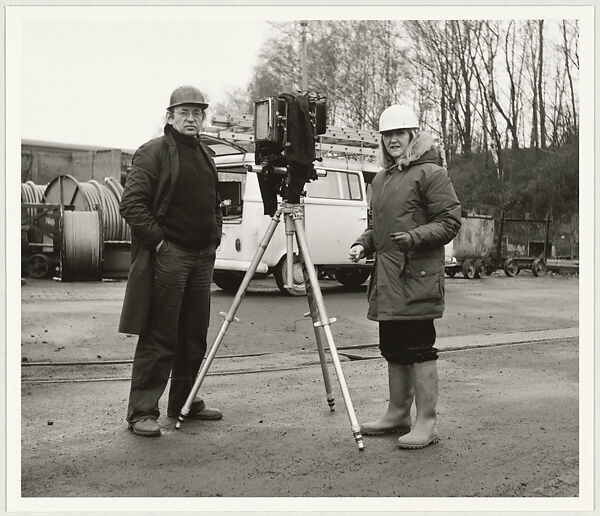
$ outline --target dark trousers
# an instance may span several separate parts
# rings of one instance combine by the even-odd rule
[[[407,365],[419,362],[424,362],[437,359],[437,350],[434,346],[436,335],[433,318],[426,320],[395,320],[379,322],[379,345],[381,353],[388,362]]]
[[[133,422],[148,417],[159,418],[158,403],[172,372],[168,403],[168,412],[179,413],[192,387],[206,351],[206,340],[210,314],[210,289],[215,258],[215,246],[196,251],[186,250],[165,241],[155,257],[151,310],[147,329],[139,338],[134,357],[127,420]]]

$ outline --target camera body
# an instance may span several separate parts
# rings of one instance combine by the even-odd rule
[[[318,93],[305,92],[297,94],[285,93],[254,102],[255,164],[261,166],[259,181],[266,214],[273,214],[276,206],[276,195],[280,194],[286,202],[295,204],[300,202],[300,196],[305,183],[316,178],[313,163],[316,157],[315,148],[316,136],[326,133],[326,98]]]
[[[290,111],[295,103],[299,105],[301,110],[300,117],[305,116],[312,129],[313,145],[315,137],[326,132],[326,98],[316,93],[307,93],[295,95],[285,93],[275,97],[270,97],[254,102],[254,117],[255,161],[257,165],[269,163],[284,155],[287,148],[293,146],[296,139],[309,136],[305,134],[294,134],[293,129],[290,131],[288,124],[293,122],[289,119],[291,115]]]

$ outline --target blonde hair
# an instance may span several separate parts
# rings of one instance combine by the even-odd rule
[[[381,134],[380,139],[377,156],[377,161],[380,166],[384,169],[389,169],[396,165],[396,160],[388,152],[385,147],[383,140],[383,134]],[[414,129],[404,129],[409,133],[410,137],[410,141],[409,146],[415,139],[417,135],[417,131]]]

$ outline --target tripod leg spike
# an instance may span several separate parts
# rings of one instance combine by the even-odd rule
[[[352,402],[343,373],[341,365],[331,330],[330,323],[332,322],[327,315],[325,305],[311,257],[309,253],[303,225],[301,218],[295,218],[296,237],[304,266],[303,270],[308,277],[307,288],[307,294],[309,294],[309,306],[311,306],[311,297],[315,308],[310,311],[318,314],[318,318],[321,323],[318,329],[322,331],[328,346],[342,393],[354,437],[360,451],[364,450],[364,446],[360,432],[360,426],[357,420]]]
[[[365,447],[364,446],[362,435],[361,436],[360,432],[354,432],[354,437],[359,449],[359,451],[364,451]]]
[[[333,397],[328,397],[327,400],[328,404],[330,408],[330,411],[333,412],[335,411],[335,401]]]
[[[175,426],[176,429],[180,429],[184,421],[184,416],[180,414],[176,423]]]

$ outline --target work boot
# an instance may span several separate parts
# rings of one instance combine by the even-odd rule
[[[212,408],[206,406],[203,400],[196,400],[192,402],[189,414],[185,417],[187,418],[201,420],[217,420],[222,419],[223,415],[221,411],[217,408]],[[179,416],[179,412],[175,413],[171,411],[168,411],[168,417],[176,418]]]
[[[151,437],[160,436],[161,434],[160,428],[155,418],[149,417],[148,418],[133,422],[128,423],[129,428],[133,433],[138,435]]]
[[[369,435],[373,436],[394,433],[409,433],[411,426],[410,412],[413,399],[413,394],[412,365],[402,365],[388,362],[389,400],[388,408],[386,412],[380,419],[362,424],[361,431],[364,435]]]
[[[436,423],[436,407],[438,396],[438,377],[436,360],[433,360],[425,362],[413,364],[414,383],[415,395],[415,402],[417,414],[415,424],[410,432],[398,439],[399,448],[410,449],[422,448],[439,441],[438,433]]]

